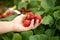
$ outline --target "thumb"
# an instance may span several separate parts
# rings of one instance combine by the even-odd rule
[[[27,15],[21,14],[20,17],[25,18],[26,16]]]
[[[26,17],[26,15],[22,14],[21,14],[19,18],[21,20],[19,20],[22,24],[23,21]]]
[[[14,21],[18,23],[23,23],[21,22],[25,19],[26,15],[22,14],[18,16],[12,21]]]

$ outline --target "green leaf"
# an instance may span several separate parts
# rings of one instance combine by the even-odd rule
[[[16,7],[21,0],[14,0],[14,5],[15,3]]]
[[[58,10],[56,9],[60,10],[60,6],[57,6],[52,9],[54,10]]]
[[[54,36],[55,32],[55,30],[53,29],[47,29],[45,32],[45,34],[49,37]]]
[[[58,10],[54,12],[53,15],[56,20],[60,15],[60,11]]]
[[[5,18],[0,19],[0,21],[10,21],[14,19],[18,14],[14,14],[16,15],[12,15]]]
[[[44,13],[44,11],[37,11],[36,14],[39,13],[41,15],[45,14]]]
[[[32,1],[39,1],[37,0],[29,0]]]
[[[14,33],[13,32],[9,32],[9,33],[1,35],[3,40],[12,40],[13,35]]]
[[[2,40],[1,34],[0,36],[0,40]]]
[[[40,35],[33,35],[35,36],[30,36],[29,40],[40,40]]]
[[[55,6],[60,6],[60,0],[56,0]]]
[[[38,2],[36,1],[31,1],[28,5],[28,9],[31,8],[38,8]]]
[[[2,1],[4,6],[9,7],[10,7],[14,6],[14,0],[8,0],[6,1]]]
[[[27,31],[25,32],[21,32],[22,38],[24,40],[29,40],[29,37],[33,35],[33,32],[31,31]]]
[[[4,40],[11,40],[6,36],[5,36],[1,38]]]
[[[18,10],[22,9],[23,7],[27,5],[27,3],[25,2],[18,2],[17,7]]]
[[[34,31],[33,29],[34,33],[35,34],[43,34],[45,29],[44,28],[43,26],[38,26],[38,29],[37,27]]]
[[[40,34],[40,40],[48,40],[48,36],[44,34]]]
[[[41,3],[42,8],[44,8],[46,10],[52,9],[55,5],[56,0],[42,0]]]
[[[49,25],[54,23],[53,18],[49,15],[43,17],[43,21],[42,24],[46,25],[50,24]]]
[[[59,40],[59,37],[55,37],[57,36],[54,37],[50,37],[49,40]]]
[[[56,24],[56,28],[60,30],[60,16],[58,19],[57,17]]]
[[[47,40],[48,38],[46,35],[42,34],[38,35],[36,35],[30,36],[29,40]]]
[[[30,10],[35,14],[38,10],[38,8],[31,8],[28,10]]]
[[[41,3],[42,8],[46,10],[49,10],[46,0],[42,0]]]
[[[15,33],[13,36],[12,40],[22,40],[22,38],[20,34],[19,33]]]

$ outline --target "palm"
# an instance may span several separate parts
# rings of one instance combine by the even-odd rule
[[[25,31],[37,28],[37,27],[39,24],[39,20],[37,20],[35,26],[34,24],[34,20],[33,18],[29,27],[24,27],[23,24],[23,20],[25,17],[25,15],[21,14],[20,16],[16,17],[13,21],[15,25],[14,29],[15,27],[15,31],[21,32],[19,31]]]

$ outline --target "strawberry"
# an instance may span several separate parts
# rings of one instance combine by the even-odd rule
[[[17,10],[23,14],[26,14],[26,11],[22,10]]]
[[[17,10],[22,13],[23,12],[25,11],[23,10]]]
[[[11,13],[12,12],[7,12],[6,15],[10,15]]]
[[[1,19],[1,14],[0,17]]]
[[[23,13],[22,11],[22,14],[26,14],[25,10]]]
[[[26,12],[33,12],[30,10],[26,10]]]
[[[34,19],[34,14],[32,12],[28,12],[28,14],[26,18],[27,19],[31,19],[29,20]]]
[[[37,20],[38,19],[40,23],[42,19],[41,15],[37,15],[36,17],[35,15],[35,20]]]
[[[5,18],[7,16],[5,15],[1,15],[1,18]]]
[[[28,27],[30,24],[30,20],[27,20],[27,19],[23,22],[23,26]]]

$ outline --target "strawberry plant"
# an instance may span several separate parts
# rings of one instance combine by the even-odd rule
[[[0,35],[0,40],[60,40],[60,0],[30,0],[30,1],[26,0],[25,2],[22,2],[21,0],[14,0],[14,3],[17,6],[16,10],[20,11],[21,13],[26,14],[26,13],[30,15],[27,16],[28,18],[27,18],[24,20],[24,24],[25,26],[29,26],[31,19],[39,19],[41,21],[41,19],[44,21],[35,29],[34,30],[26,31],[26,32],[20,32],[20,33],[17,33],[17,32],[10,32],[10,33],[2,34],[2,35]],[[13,20],[15,17],[18,16],[18,14],[11,15],[5,18],[0,18],[0,21],[10,21]],[[10,5],[9,3],[6,1],[6,4],[9,4]],[[27,22],[28,24],[25,25],[25,24]],[[33,14],[30,14],[30,13],[33,13]],[[39,15],[37,15],[39,13]],[[42,15],[40,16],[40,15]],[[13,4],[13,3],[12,4]],[[7,5],[8,6],[8,5]],[[33,15],[34,14],[34,15]],[[32,15],[32,16],[31,15]],[[1,16],[0,16],[1,17]],[[41,18],[42,17],[42,18]]]

